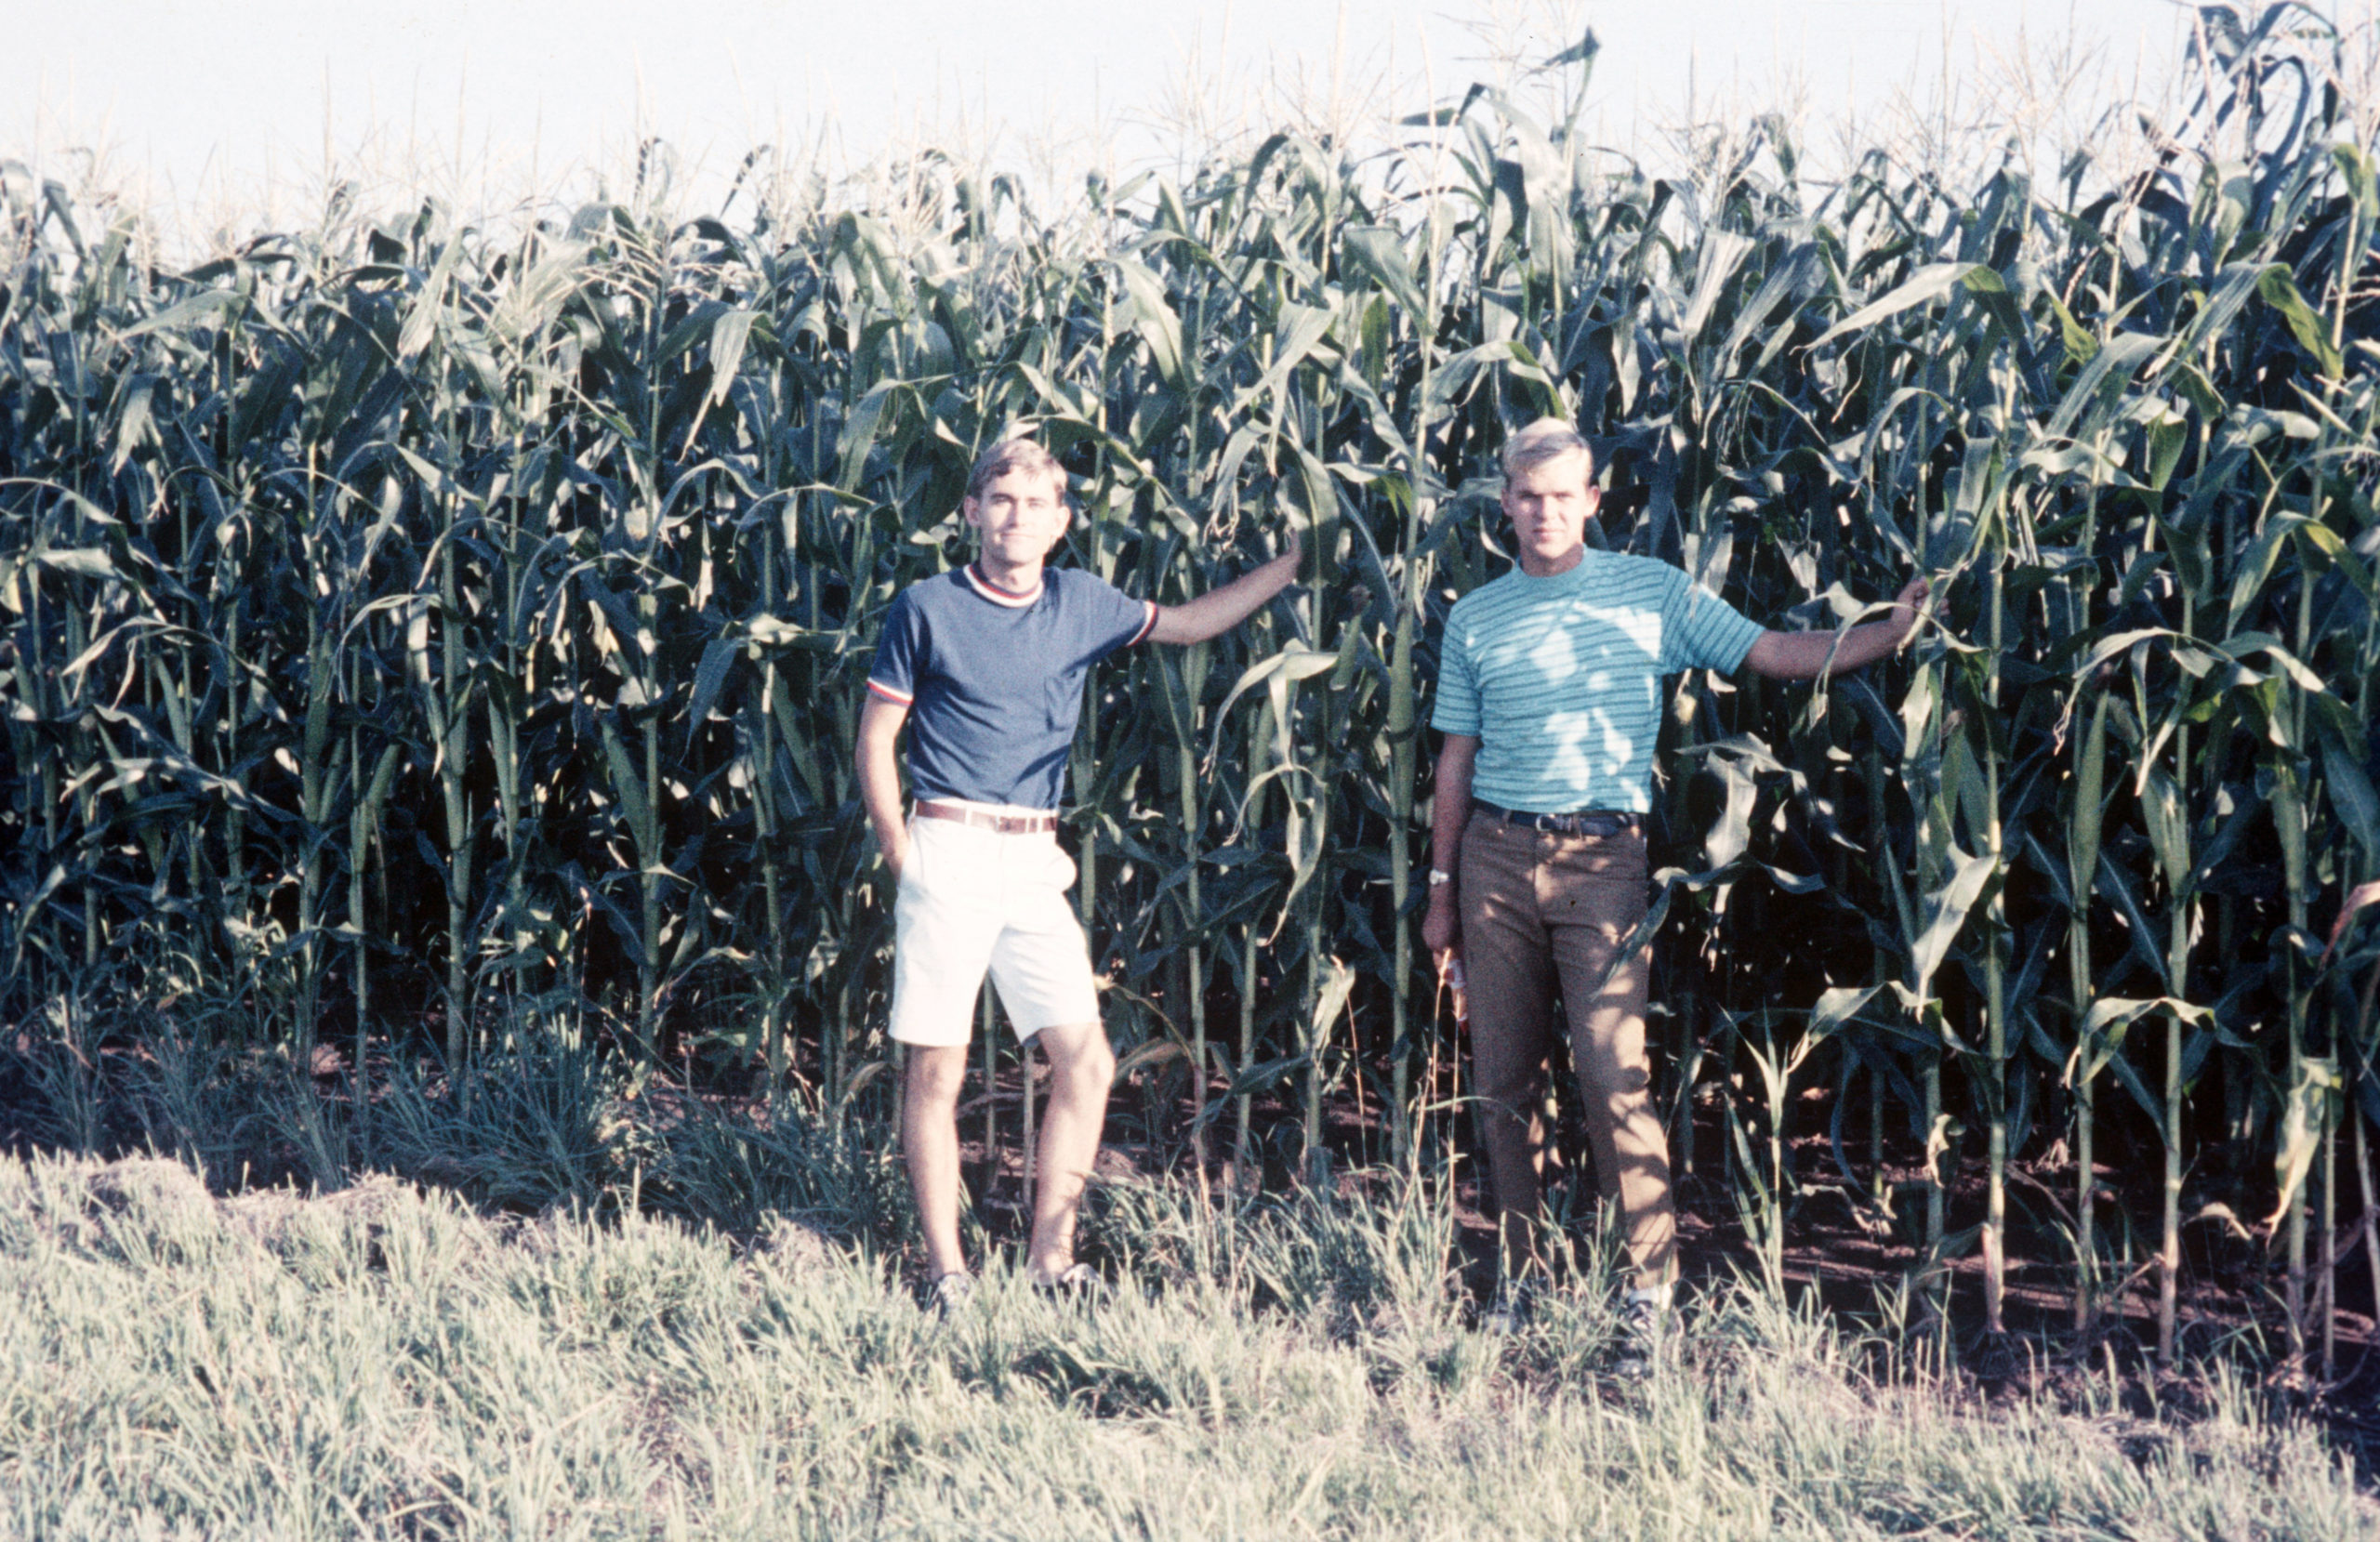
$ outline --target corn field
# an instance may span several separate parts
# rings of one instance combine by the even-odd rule
[[[1992,1328],[2011,1273],[2051,1284],[2081,1326],[2149,1296],[2170,1358],[2206,1239],[2252,1238],[2302,1355],[2328,1346],[2342,1264],[2373,1239],[2380,864],[2380,524],[2372,440],[2380,413],[2374,118],[2319,15],[2207,6],[2184,112],[2137,172],[2076,158],[2037,179],[2015,152],[1971,178],[1879,149],[1820,182],[1778,119],[1695,142],[1686,173],[1658,178],[1588,142],[1575,120],[1592,45],[1553,61],[1571,88],[1538,99],[1484,87],[1405,121],[1395,148],[1361,153],[1298,135],[1044,209],[1017,183],[921,155],[863,198],[741,186],[719,213],[687,217],[643,174],[627,198],[498,230],[430,204],[391,221],[347,206],[186,270],[161,266],[142,228],[15,164],[0,165],[0,657],[10,758],[0,775],[0,1022],[75,1053],[182,1015],[308,1064],[379,1041],[459,1065],[504,1034],[590,1035],[648,1064],[757,1067],[844,1119],[881,1114],[892,887],[865,834],[849,755],[878,621],[897,589],[967,558],[958,494],[978,448],[1029,423],[1074,472],[1081,513],[1058,558],[1171,603],[1262,560],[1286,524],[1308,533],[1301,586],[1215,643],[1119,654],[1093,677],[1065,813],[1113,1035],[1168,1151],[1276,1174],[1437,1160],[1464,1119],[1452,1028],[1417,935],[1435,625],[1453,598],[1502,571],[1493,457],[1505,431],[1546,413],[1578,421],[1596,444],[1608,543],[1679,563],[1768,626],[1836,626],[1916,572],[1935,578],[1927,623],[1900,659],[1820,690],[1689,676],[1674,692],[1656,794],[1655,1037],[1679,1162],[1726,1166],[1765,1268],[1820,1188],[1902,1229],[1932,1289],[1946,1260],[1978,1256]]]

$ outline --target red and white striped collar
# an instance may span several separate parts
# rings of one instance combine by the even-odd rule
[[[1032,589],[1022,592],[1011,591],[993,584],[982,573],[974,563],[971,562],[962,570],[966,582],[983,598],[1008,608],[1023,608],[1030,606],[1039,599],[1045,584],[1038,574]]]

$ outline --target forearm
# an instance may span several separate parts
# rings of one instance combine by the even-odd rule
[[[1170,643],[1193,643],[1210,639],[1236,626],[1282,590],[1295,576],[1300,554],[1292,549],[1232,581],[1177,606],[1161,607],[1151,637],[1153,640]]]
[[[1436,761],[1433,807],[1432,868],[1450,875],[1448,882],[1431,884],[1422,931],[1425,944],[1435,952],[1450,948],[1458,942],[1461,930],[1457,892],[1462,838],[1470,814],[1473,769],[1477,745],[1475,737],[1449,734]]]
[[[1433,805],[1432,867],[1454,875],[1459,869],[1461,845],[1471,810],[1472,753],[1442,753],[1435,779]]]
[[[862,803],[886,859],[897,874],[906,854],[906,829],[902,813],[896,749],[897,734],[906,713],[878,700],[871,700],[864,709],[854,757],[854,765]]]
[[[1913,630],[1931,592],[1930,581],[1919,576],[1910,580],[1894,599],[1887,618],[1849,628],[1848,632],[1763,632],[1747,655],[1744,666],[1759,675],[1783,679],[1810,679],[1858,670],[1896,652]]]
[[[903,817],[894,757],[889,748],[874,748],[862,758],[859,781],[864,807],[881,848],[888,853],[896,852],[904,843],[905,823]]]
[[[1778,679],[1812,679],[1852,672],[1892,654],[1907,630],[1891,620],[1862,624],[1846,632],[1765,632],[1747,657],[1746,664],[1755,673]]]

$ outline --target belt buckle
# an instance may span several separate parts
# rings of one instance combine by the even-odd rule
[[[1536,815],[1536,828],[1541,832],[1562,834],[1575,837],[1589,836],[1607,837],[1623,833],[1630,827],[1631,816],[1623,812],[1592,810],[1562,813]]]

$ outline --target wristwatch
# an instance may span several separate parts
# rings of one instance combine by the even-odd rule
[[[1440,885],[1450,883],[1453,879],[1453,874],[1440,869],[1433,868],[1428,871],[1428,885],[1434,889]]]

